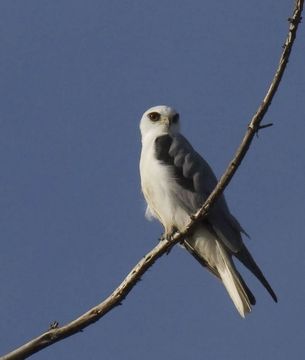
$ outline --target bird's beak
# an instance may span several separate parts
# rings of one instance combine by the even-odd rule
[[[170,116],[166,116],[164,119],[164,122],[167,126],[168,128],[170,126],[172,122],[172,118]]]

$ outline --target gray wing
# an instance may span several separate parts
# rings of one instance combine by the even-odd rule
[[[172,168],[174,177],[181,189],[176,195],[189,211],[193,213],[201,206],[216,185],[217,180],[212,170],[206,161],[196,152],[185,138],[181,135],[169,136],[171,135],[162,135],[156,139],[155,145],[156,157],[162,162]],[[224,196],[221,196],[211,210],[206,220],[215,232],[220,240],[261,282],[277,303],[277,297],[273,290],[244,244],[241,237],[241,232],[246,234],[239,223],[230,212],[226,203]],[[186,248],[205,266],[209,266],[201,256],[186,246]],[[254,304],[255,300],[251,292],[245,284],[243,284],[247,290],[248,295],[252,304]]]
[[[217,184],[217,179],[208,163],[195,151],[187,140],[181,134],[173,136],[167,135],[163,135],[157,138],[155,142],[155,146],[156,156],[158,160],[171,167],[176,181],[183,191],[179,191],[177,195],[191,214],[200,208],[211,192]],[[224,196],[222,195],[211,210],[208,216],[208,220],[222,243],[234,253],[240,250],[242,246],[241,232],[245,232],[236,219],[231,215],[226,202]]]

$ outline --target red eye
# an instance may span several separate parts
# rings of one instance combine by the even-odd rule
[[[157,112],[152,112],[148,114],[148,116],[151,121],[155,122],[159,120],[160,120],[161,115]]]

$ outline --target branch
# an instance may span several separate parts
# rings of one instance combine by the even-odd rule
[[[76,333],[80,332],[86,327],[94,323],[115,307],[122,304],[122,302],[148,268],[152,266],[157,259],[166,253],[177,243],[182,241],[189,233],[198,220],[206,217],[210,209],[222,193],[235,173],[248,150],[255,134],[261,129],[267,126],[260,124],[270,105],[279,85],[287,64],[296,35],[299,23],[300,23],[304,0],[296,0],[292,17],[288,19],[290,23],[287,38],[283,47],[283,51],[276,72],[269,88],[261,104],[249,124],[243,139],[228,167],[215,188],[203,205],[191,218],[184,231],[173,233],[170,241],[166,240],[162,241],[153,249],[140,260],[123,281],[104,301],[76,319],[62,327],[58,327],[58,323],[53,323],[48,331],[18,348],[0,358],[0,360],[19,360],[27,358],[41,350]]]

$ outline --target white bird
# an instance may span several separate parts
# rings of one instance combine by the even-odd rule
[[[212,170],[208,164],[192,147],[179,130],[179,115],[173,108],[166,106],[156,106],[148,110],[143,114],[140,124],[142,139],[142,147],[140,163],[141,187],[148,206],[146,212],[148,218],[156,218],[163,224],[165,231],[165,237],[169,236],[174,229],[182,230],[189,221],[191,215],[197,211],[217,184],[217,180]],[[199,222],[188,238],[184,240],[183,245],[198,261],[220,279],[223,283],[238,311],[242,317],[251,311],[251,305],[255,305],[255,298],[236,268],[232,259],[233,255],[246,266],[261,282],[276,303],[277,297],[243,242],[241,233],[247,234],[229,210],[225,198],[221,196],[205,219]]]

